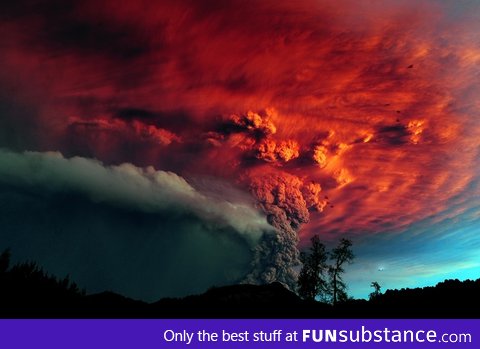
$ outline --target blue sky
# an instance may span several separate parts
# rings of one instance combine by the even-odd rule
[[[446,220],[432,225],[429,221],[419,222],[403,232],[381,234],[363,239],[359,239],[353,247],[356,254],[356,258],[353,264],[348,266],[345,278],[349,286],[349,293],[356,298],[366,298],[371,291],[370,282],[377,281],[382,286],[382,290],[391,289],[431,286],[446,279],[480,279],[480,208],[476,207],[452,220]]]

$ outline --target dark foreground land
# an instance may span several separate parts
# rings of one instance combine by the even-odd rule
[[[151,303],[133,300],[111,292],[88,295],[67,279],[60,280],[47,274],[34,263],[18,264],[9,269],[0,259],[0,318],[480,318],[480,279],[473,281],[446,280],[433,287],[412,289],[390,290],[370,301],[362,300],[353,300],[334,306],[319,302],[303,300],[279,283],[258,286],[252,285],[237,285],[213,288],[203,294],[176,299],[170,298]]]

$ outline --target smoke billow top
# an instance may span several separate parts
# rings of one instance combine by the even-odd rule
[[[245,203],[238,203],[230,202],[226,199],[210,198],[197,191],[181,177],[171,172],[157,171],[153,167],[141,168],[127,163],[116,166],[106,166],[95,160],[78,157],[66,159],[59,153],[50,152],[44,153],[33,152],[15,153],[8,151],[0,150],[0,182],[23,187],[29,186],[38,190],[43,190],[51,192],[72,192],[84,195],[94,202],[133,209],[150,213],[166,211],[173,211],[177,213],[192,214],[208,224],[218,229],[226,227],[231,228],[250,243],[255,244],[265,231],[272,230],[263,217],[252,207]]]

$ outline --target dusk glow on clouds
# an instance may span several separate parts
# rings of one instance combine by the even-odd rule
[[[433,283],[449,277],[477,278],[479,269],[480,171],[480,88],[479,5],[474,1],[313,1],[85,1],[21,1],[0,5],[0,145],[0,183],[5,191],[38,192],[61,186],[63,192],[85,195],[96,206],[103,194],[115,195],[100,203],[120,207],[124,191],[117,191],[125,174],[148,182],[155,174],[173,179],[194,194],[194,201],[173,194],[168,205],[157,210],[163,214],[172,207],[182,207],[211,230],[233,229],[240,237],[255,236],[247,253],[241,248],[247,262],[235,278],[220,278],[217,282],[238,281],[294,283],[299,252],[316,233],[331,246],[342,236],[352,238],[357,258],[348,275],[353,294],[363,298],[373,277],[388,288],[421,285],[425,279]],[[55,161],[74,173],[79,162],[91,166],[84,176],[63,182],[47,171],[44,178],[18,180],[20,168],[9,168],[12,159],[22,162],[33,157]],[[127,194],[138,204],[165,202],[163,189],[176,191],[168,180],[158,193],[142,185]],[[101,181],[95,184],[95,170],[101,171]],[[165,263],[162,268],[175,268],[175,262]],[[45,194],[49,200],[58,200],[57,195]],[[172,295],[158,287],[158,295]],[[13,223],[5,229],[18,230]]]

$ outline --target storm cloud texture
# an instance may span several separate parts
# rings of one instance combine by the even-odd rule
[[[478,174],[480,169],[479,77],[480,53],[478,42],[480,6],[476,1],[338,1],[316,0],[286,1],[109,1],[22,0],[0,4],[0,146],[0,179],[4,210],[0,247],[9,245],[22,256],[36,258],[56,272],[64,260],[47,248],[56,238],[54,224],[63,231],[62,242],[82,240],[80,231],[91,231],[88,236],[105,239],[104,246],[128,246],[129,238],[143,244],[144,233],[152,238],[148,255],[140,248],[124,255],[142,255],[152,277],[154,270],[173,270],[178,257],[202,270],[203,284],[170,289],[159,281],[155,287],[159,295],[183,294],[202,289],[212,283],[281,281],[293,288],[299,252],[316,233],[329,244],[345,236],[352,238],[360,256],[354,279],[360,281],[376,259],[389,259],[415,273],[402,262],[410,259],[398,248],[398,255],[386,257],[380,252],[421,241],[433,249],[417,250],[427,270],[437,270],[436,277],[442,278],[441,264],[453,253],[447,244],[439,244],[452,234],[478,252],[478,243],[471,240],[480,218]],[[86,271],[100,268],[91,264],[76,275],[95,289],[114,287],[143,298],[142,289],[125,291],[121,283],[99,276],[89,281]],[[97,257],[102,268],[123,253],[116,251],[109,258]],[[77,256],[87,255],[97,240],[89,240]],[[29,234],[38,238],[36,247],[29,246]],[[37,235],[27,231],[45,221]],[[480,260],[470,257],[468,266],[480,265]],[[198,240],[203,252],[191,253]],[[381,275],[396,286],[399,280]],[[72,259],[68,264],[72,269],[80,263]],[[30,217],[28,223],[11,217]],[[208,258],[210,248],[218,253]]]

